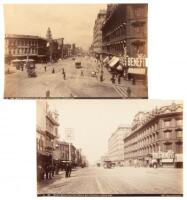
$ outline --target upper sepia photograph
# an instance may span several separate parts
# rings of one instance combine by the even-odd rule
[[[148,72],[146,63],[147,55],[147,32],[148,10],[148,4],[4,4],[4,14],[5,38],[4,47],[5,71],[4,98],[92,98],[137,99],[148,98]]]

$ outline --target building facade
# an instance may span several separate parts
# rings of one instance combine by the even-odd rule
[[[119,126],[115,132],[111,135],[108,141],[108,159],[112,161],[113,162],[118,165],[123,164],[124,160],[124,144],[123,139],[129,134],[130,130],[130,126]]]
[[[46,57],[46,53],[47,49],[46,48],[47,42],[45,39],[38,36],[24,35],[6,34],[5,37],[5,61],[6,63],[10,63],[11,60],[18,59],[23,59],[30,58],[35,60],[39,62],[41,62],[45,61]]]
[[[92,46],[93,44],[93,49],[94,53],[96,56],[102,53],[102,30],[101,32],[102,25],[105,19],[106,15],[106,10],[100,10],[97,16],[97,20],[96,18],[93,30],[93,41]]]
[[[103,52],[107,55],[111,55],[120,56],[124,54],[124,49],[126,46],[128,56],[133,57],[137,57],[138,54],[142,54],[146,56],[147,54],[147,11],[148,7],[147,4],[108,4],[107,7],[106,19],[103,24],[102,28],[103,46]]]
[[[72,45],[70,44],[64,44],[63,49],[63,56],[64,58],[68,58],[68,57],[72,56]]]
[[[54,39],[51,41],[49,46],[48,47],[48,59],[49,61],[51,56],[51,60],[56,61],[59,59],[62,59],[63,57],[63,52],[64,46],[63,48],[64,42],[64,38],[57,38],[59,39]]]
[[[133,121],[130,135],[124,139],[124,158],[126,165],[149,166],[152,159],[158,160],[162,166],[169,166],[182,167],[183,159],[182,161],[183,147],[183,107],[181,104],[177,104],[173,103],[172,105],[162,107],[146,113],[142,112],[138,113],[135,117]]]
[[[45,165],[52,164],[56,159],[55,149],[57,146],[58,142],[58,125],[59,127],[58,118],[58,114],[49,110],[48,104],[43,102],[44,101],[38,101],[37,104],[37,123],[36,134],[37,154],[37,165],[42,165],[45,169]]]

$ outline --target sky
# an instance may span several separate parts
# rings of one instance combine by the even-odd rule
[[[51,29],[53,38],[64,38],[64,43],[75,43],[84,49],[88,49],[91,44],[93,37],[93,29],[96,17],[100,9],[106,9],[106,5],[104,4],[42,4],[4,4],[5,28],[5,33],[14,34],[18,34],[37,35],[45,38],[48,27]]]
[[[106,100],[47,100],[51,110],[56,109],[59,114],[59,124],[60,122],[59,133],[62,140],[65,135],[65,129],[69,128],[73,128],[73,138],[75,138],[71,141],[75,144],[76,148],[81,148],[84,155],[85,154],[89,162],[93,164],[103,155],[107,152],[108,140],[111,134],[122,124],[131,125],[134,117],[139,111],[150,111],[156,107],[160,108],[159,107],[172,104],[174,101],[165,100],[159,101],[161,100]],[[175,101],[176,103],[179,102],[181,101]]]

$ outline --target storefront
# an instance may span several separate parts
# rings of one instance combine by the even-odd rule
[[[135,84],[136,84],[137,81],[146,84],[147,78],[147,68],[143,67],[139,68],[135,67],[129,67],[128,72],[128,80],[132,80],[132,83]]]

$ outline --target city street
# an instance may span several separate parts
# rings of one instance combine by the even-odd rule
[[[99,97],[103,98],[107,97],[116,98],[127,98],[127,88],[129,87],[131,90],[131,97],[142,98],[147,98],[147,89],[143,84],[139,83],[133,86],[131,81],[123,80],[121,77],[121,84],[112,84],[110,78],[111,80],[111,74],[104,68],[104,73],[103,75],[104,81],[100,83],[100,71],[97,63],[94,58],[86,57],[78,57],[82,64],[82,68],[78,69],[75,68],[75,61],[71,58],[61,60],[56,63],[52,64],[47,64],[46,73],[44,68],[46,64],[36,64],[36,69],[37,77],[33,78],[28,78],[26,70],[22,71],[14,69],[10,66],[9,69],[10,73],[5,73],[5,98],[12,98],[16,97],[20,98],[25,97],[46,97],[46,91],[50,91],[50,97],[84,97]],[[66,74],[65,81],[62,72],[62,68],[64,68]],[[91,75],[93,71],[97,71],[97,76],[93,77]],[[51,73],[54,67],[55,73]],[[6,72],[8,68],[6,65]],[[83,71],[83,74],[80,72]]]
[[[156,169],[150,168],[118,167],[110,169],[105,169],[102,167],[90,167],[86,168],[79,168],[74,170],[70,178],[64,178],[64,172],[62,172],[58,175],[56,175],[54,179],[42,182],[38,184],[38,195],[45,194],[109,194],[133,194],[138,194],[142,195],[147,194],[183,194],[182,184],[182,180],[183,173],[182,169],[166,168],[158,168]]]

